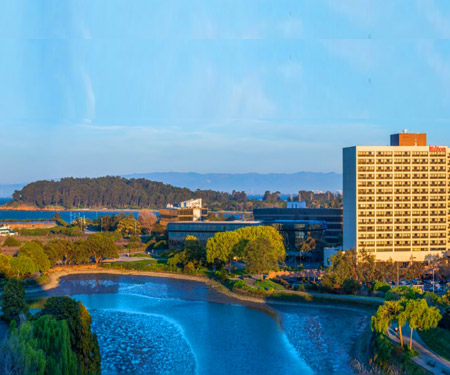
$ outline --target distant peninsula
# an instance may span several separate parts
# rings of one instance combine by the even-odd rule
[[[263,200],[250,199],[245,192],[234,191],[230,193],[211,190],[191,190],[141,178],[138,179],[108,176],[95,178],[66,178],[56,181],[39,181],[31,183],[14,192],[12,201],[8,202],[3,208],[28,210],[33,208],[40,209],[90,209],[158,209],[170,204],[195,198],[202,198],[205,206],[212,210],[229,210],[236,211],[251,210],[258,207],[279,207],[285,204],[277,194],[267,194]]]

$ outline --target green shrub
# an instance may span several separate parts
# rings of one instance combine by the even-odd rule
[[[146,253],[138,253],[134,254],[131,254],[130,257],[144,257],[153,259],[154,258],[150,255]]]
[[[385,300],[389,301],[394,300],[400,300],[401,298],[412,299],[416,299],[421,293],[419,289],[413,287],[405,286],[398,286],[388,291],[385,296]]]
[[[38,228],[30,229],[26,228],[22,228],[17,230],[20,235],[25,236],[46,236],[50,234],[51,230],[51,228]]]
[[[387,292],[391,289],[389,283],[380,281],[375,281],[372,285],[370,289],[373,292],[377,292],[377,291],[386,293]]]
[[[158,242],[157,242],[154,247],[154,249],[158,250],[167,249],[168,247],[167,241],[163,240],[162,240]]]
[[[142,247],[142,243],[133,242],[129,242],[127,246],[127,248],[131,250],[131,249],[135,249],[140,248]]]
[[[15,238],[11,236],[8,236],[5,240],[3,244],[3,246],[14,247],[20,246],[21,244],[21,242]]]
[[[306,290],[305,284],[299,284],[296,288],[295,286],[295,291],[305,292]]]
[[[343,288],[345,293],[348,294],[356,294],[361,288],[361,286],[359,282],[355,280],[351,279],[346,279],[343,284]]]

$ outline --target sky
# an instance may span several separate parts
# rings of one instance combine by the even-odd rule
[[[302,171],[341,172],[342,147],[357,145],[386,145],[390,134],[404,130],[427,132],[430,144],[450,145],[450,2],[434,0],[77,0],[1,0],[0,8],[0,184],[17,183],[68,176],[93,176],[170,171],[184,172],[285,173]]]

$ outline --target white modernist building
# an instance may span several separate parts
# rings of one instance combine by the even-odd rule
[[[0,225],[0,236],[12,236],[16,235],[16,233],[12,231],[8,225]]]
[[[357,146],[343,149],[343,174],[344,202],[343,211],[344,249],[354,248],[358,251],[365,250],[374,254],[377,260],[392,260],[401,262],[416,261],[428,261],[444,255],[449,250],[449,188],[450,152],[446,146],[426,146],[426,134],[412,134],[406,132],[391,136],[391,146]]]

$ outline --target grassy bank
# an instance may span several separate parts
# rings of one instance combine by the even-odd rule
[[[376,297],[366,297],[328,294],[324,293],[317,293],[303,292],[287,290],[280,285],[270,280],[259,281],[255,282],[255,287],[248,285],[242,280],[234,280],[226,279],[223,283],[230,291],[242,295],[247,295],[262,299],[267,303],[274,302],[287,302],[291,303],[300,302],[316,302],[320,303],[349,304],[376,308],[384,302],[384,300]]]
[[[450,360],[450,331],[440,328],[436,328],[426,331],[420,331],[419,334],[424,342],[428,347],[439,355],[448,360]]]

